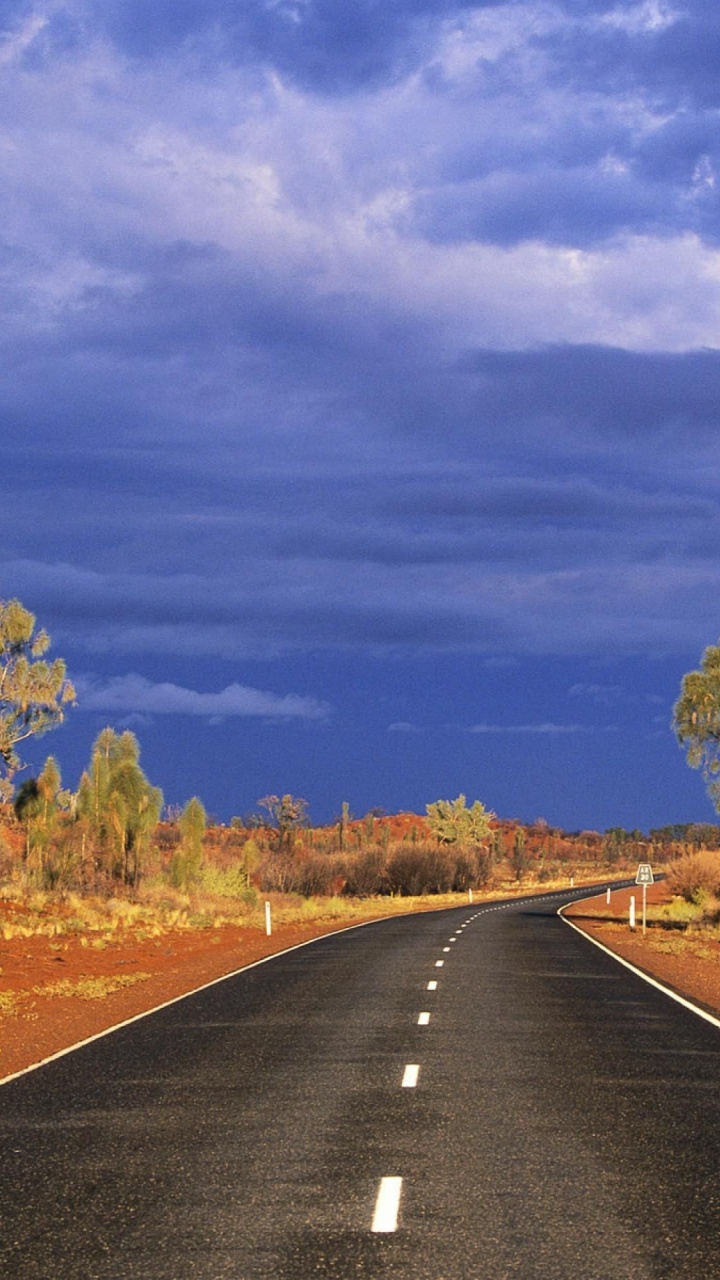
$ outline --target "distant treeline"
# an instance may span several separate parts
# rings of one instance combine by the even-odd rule
[[[262,797],[255,812],[225,825],[210,820],[197,796],[184,805],[163,807],[162,793],[150,784],[141,767],[135,736],[106,729],[98,736],[76,794],[62,788],[58,766],[51,756],[37,777],[25,779],[10,805],[4,805],[0,822],[0,880],[38,889],[102,894],[133,893],[148,881],[190,894],[195,890],[252,901],[259,893],[280,892],[304,895],[410,895],[459,891],[509,883],[542,884],[586,871],[618,873],[644,861],[662,864],[700,849],[720,849],[720,825],[676,824],[643,832],[615,826],[602,833],[591,830],[567,832],[540,819],[531,824],[495,817],[478,800],[469,806],[464,796],[428,803],[425,815],[406,813],[389,815],[376,808],[357,819],[344,802],[334,823],[313,827],[305,799],[290,795]]]

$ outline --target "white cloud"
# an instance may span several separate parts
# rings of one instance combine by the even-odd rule
[[[253,717],[316,720],[328,715],[327,705],[315,699],[292,694],[282,696],[234,683],[217,693],[203,693],[168,682],[154,683],[135,673],[103,680],[85,676],[76,679],[79,710],[151,715],[180,714],[215,718],[236,717]]]

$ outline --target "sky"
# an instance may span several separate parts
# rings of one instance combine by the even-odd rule
[[[714,820],[701,776],[688,768],[670,726],[681,679],[720,633],[720,130],[720,8],[715,0],[242,0],[4,0],[0,22],[0,599],[19,598],[48,631],[79,692],[65,724],[25,752],[32,769],[52,751],[73,788],[104,725],[136,732],[146,772],[172,805],[198,795],[218,821],[253,811],[266,793],[303,795],[316,823],[379,806],[391,813],[462,793],[502,815],[576,830]]]

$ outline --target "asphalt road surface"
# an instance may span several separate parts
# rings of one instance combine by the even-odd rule
[[[437,1280],[711,1280],[720,1274],[719,1230],[720,1032],[633,975],[557,919],[558,895],[493,907],[479,906],[389,920],[319,940],[242,973],[0,1087],[0,1275],[3,1280],[255,1280],[299,1278]]]

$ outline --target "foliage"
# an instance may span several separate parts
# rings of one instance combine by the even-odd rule
[[[206,812],[202,803],[197,797],[193,797],[185,806],[178,819],[178,825],[181,837],[179,846],[172,860],[171,867],[171,880],[174,886],[186,891],[199,879],[203,853],[202,845],[207,825]]]
[[[101,731],[93,746],[89,769],[83,774],[77,798],[76,814],[84,824],[93,842],[97,868],[113,879],[137,886],[141,878],[143,858],[159,819],[163,804],[162,792],[150,784],[139,764],[140,749],[135,735],[128,730],[119,735],[109,727]]]
[[[429,826],[439,843],[444,844],[477,845],[487,838],[490,832],[490,825],[495,815],[486,809],[480,801],[475,801],[471,808],[467,807],[465,795],[460,794],[455,801],[442,800],[426,805]]]
[[[681,896],[685,901],[700,904],[703,896],[720,897],[720,852],[704,850],[688,854],[670,863],[667,869],[667,883],[672,892]]]
[[[64,708],[75,700],[75,691],[66,677],[66,667],[63,660],[46,661],[44,657],[50,646],[50,639],[46,632],[35,630],[35,617],[16,599],[0,602],[0,760],[9,775],[21,765],[16,749],[18,744],[32,736],[38,736],[61,723],[64,717]]]
[[[278,831],[278,848],[282,849],[291,846],[293,833],[308,824],[308,804],[305,799],[286,794],[280,797],[276,795],[268,795],[258,800],[258,804],[268,813],[271,825]]]
[[[700,669],[687,673],[683,678],[680,697],[674,706],[673,717],[674,729],[679,742],[685,748],[687,763],[693,768],[701,769],[710,795],[716,808],[720,810],[720,705],[720,646],[709,646],[704,652]]]

